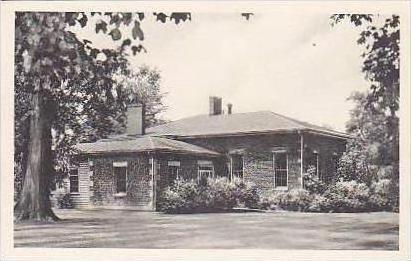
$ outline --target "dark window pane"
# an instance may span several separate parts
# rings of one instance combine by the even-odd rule
[[[243,178],[243,156],[241,155],[232,155],[233,173],[234,177]]]
[[[274,156],[274,162],[275,182],[275,186],[286,187],[287,185],[287,176],[288,172],[287,165],[287,154],[285,153],[275,153]]]
[[[178,175],[179,167],[177,166],[168,166],[168,173],[167,173],[169,180],[169,184],[172,184],[176,179],[177,181]]]
[[[126,167],[115,167],[114,170],[116,181],[116,188],[117,188],[116,192],[118,193],[122,192],[126,192]]]
[[[286,153],[276,153],[275,156],[275,168],[278,169],[285,169],[287,168]]]
[[[287,171],[285,170],[286,171],[280,170],[282,171],[278,170],[277,170],[275,174],[275,186],[287,186]]]
[[[70,170],[70,174],[69,178],[70,184],[70,191],[71,193],[75,192],[79,192],[79,186],[78,173],[77,169],[72,169],[74,170]]]

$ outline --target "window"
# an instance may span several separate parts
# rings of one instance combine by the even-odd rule
[[[307,172],[308,172],[309,169],[314,169],[315,172],[314,172],[319,179],[321,179],[320,171],[319,166],[319,154],[317,150],[312,150],[314,151],[307,151],[306,155],[304,171]]]
[[[127,166],[114,166],[114,174],[116,182],[116,193],[126,193],[127,177]]]
[[[231,165],[233,178],[243,178],[243,156],[238,154],[234,154],[232,155],[231,156]]]
[[[70,193],[78,193],[79,191],[79,182],[78,173],[78,169],[71,169],[70,172],[69,176],[70,186]]]
[[[214,175],[214,167],[212,161],[198,161],[198,180],[200,180],[203,178],[213,177]]]
[[[167,173],[171,182],[172,182],[179,179],[180,178],[179,176],[180,162],[178,161],[168,161],[168,173]]]
[[[285,152],[275,152],[273,157],[274,163],[275,188],[276,187],[287,187],[288,185],[288,180],[287,182],[288,176],[288,162],[287,153]]]

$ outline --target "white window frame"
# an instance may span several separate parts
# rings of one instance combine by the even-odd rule
[[[289,179],[289,165],[288,154],[286,150],[278,150],[273,152],[273,162],[274,180],[274,187],[277,189],[284,189],[284,190],[288,189]],[[285,154],[286,156],[286,184],[287,182],[286,186],[277,186],[276,183],[276,175],[277,175],[276,171],[275,162],[276,158],[276,154]]]
[[[79,173],[79,169],[77,168],[70,168],[69,179],[69,188],[70,194],[79,194],[80,192],[80,184]],[[72,191],[74,192],[70,191],[72,190],[71,183],[71,176],[78,176],[77,177],[77,190],[76,192]],[[71,171],[75,170],[77,174],[76,175],[72,175],[71,172]]]
[[[181,164],[180,161],[168,161],[167,166],[170,167],[177,167],[176,180],[179,180],[180,179],[179,175],[180,169]]]
[[[206,173],[208,173],[207,174],[211,172],[211,177],[214,178],[215,171],[213,162],[211,161],[199,160],[197,163],[198,167],[197,180],[200,180],[202,175]],[[211,170],[203,170],[199,169],[202,167],[211,167]]]
[[[321,180],[319,168],[319,151],[315,150],[312,152],[315,154],[316,160],[316,175],[319,180]]]
[[[234,180],[234,175],[235,177],[234,170],[234,164],[233,164],[234,162],[233,157],[238,157],[238,156],[242,158],[242,164],[241,166],[242,170],[241,168],[242,174],[242,179],[244,179],[244,155],[242,154],[230,154],[230,176],[231,180]],[[238,177],[237,175],[236,177]]]
[[[115,196],[125,196],[127,193],[128,175],[128,165],[127,161],[123,161],[121,162],[113,162],[113,177],[114,175],[115,177],[116,182],[115,183],[116,187],[116,191]],[[117,192],[117,175],[116,177],[115,175],[115,168],[125,168],[125,191],[123,192]]]

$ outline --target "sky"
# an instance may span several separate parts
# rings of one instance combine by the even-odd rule
[[[129,59],[135,68],[144,64],[159,70],[162,78],[161,88],[166,94],[164,101],[168,108],[161,116],[166,119],[173,120],[195,115],[208,113],[209,95],[222,96],[224,108],[227,103],[233,103],[233,113],[268,110],[301,120],[343,131],[349,116],[349,111],[354,105],[346,100],[352,92],[367,90],[368,85],[361,70],[362,59],[360,55],[363,50],[356,42],[359,35],[358,29],[348,23],[343,23],[332,27],[328,14],[301,13],[294,15],[279,13],[257,13],[247,21],[237,13],[193,13],[191,21],[179,24],[154,22],[154,16],[144,20],[141,24],[145,37],[143,44],[147,51]],[[95,36],[92,42],[108,43],[110,39],[103,39],[102,34]]]

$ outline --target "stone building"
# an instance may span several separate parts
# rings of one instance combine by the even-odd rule
[[[346,134],[296,120],[268,111],[244,113],[232,113],[232,104],[228,105],[227,113],[223,113],[221,97],[210,97],[210,110],[208,114],[191,117],[145,129],[144,124],[144,109],[139,105],[130,106],[127,111],[127,130],[126,134],[98,141],[94,143],[84,143],[76,145],[80,153],[76,156],[77,167],[72,170],[70,177],[70,193],[76,207],[107,206],[131,206],[142,209],[155,210],[162,191],[176,179],[198,179],[203,176],[211,177],[224,176],[231,180],[239,178],[255,183],[262,194],[275,190],[287,190],[304,187],[302,177],[309,166],[314,168],[318,177],[325,181],[329,181],[335,172],[338,159],[344,151],[346,142],[350,137]]]

